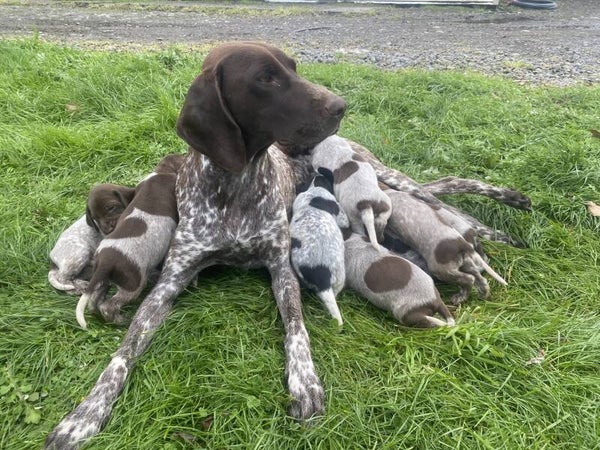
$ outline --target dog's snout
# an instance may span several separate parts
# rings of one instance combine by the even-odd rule
[[[341,98],[337,96],[333,96],[328,101],[325,106],[325,111],[333,117],[341,117],[344,115],[346,108],[346,102]]]

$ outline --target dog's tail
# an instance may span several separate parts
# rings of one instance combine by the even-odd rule
[[[48,274],[48,280],[51,285],[56,289],[60,291],[71,291],[75,290],[75,285],[71,283],[67,284],[63,282],[59,274],[59,270],[56,268],[51,268]]]
[[[92,294],[85,292],[80,298],[76,307],[76,319],[79,324],[83,329],[87,329],[87,324],[84,316],[85,310]]]
[[[331,317],[337,320],[339,326],[343,326],[343,321],[336,299],[333,289],[329,288],[328,290],[322,291],[317,294],[324,304],[329,313],[330,313]]]
[[[487,262],[476,253],[476,254],[480,261],[480,263],[484,270],[493,278],[498,282],[504,286],[506,286],[509,284],[504,279],[487,264]]]
[[[375,227],[375,221],[373,209],[369,206],[361,211],[361,219],[365,227],[370,241],[373,246],[377,251],[381,251],[381,248],[377,240],[377,235]]]

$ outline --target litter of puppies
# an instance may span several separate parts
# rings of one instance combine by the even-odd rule
[[[318,296],[332,318],[341,326],[344,322],[336,298],[343,288],[349,288],[381,309],[389,311],[397,321],[406,326],[424,328],[456,325],[434,284],[434,280],[458,286],[459,291],[448,300],[455,305],[465,302],[474,286],[481,298],[489,298],[490,288],[482,273],[487,273],[502,285],[508,284],[488,263],[475,226],[453,209],[430,203],[409,192],[415,188],[411,184],[406,193],[379,181],[370,161],[362,156],[344,139],[334,135],[317,145],[310,154],[309,160],[314,178],[305,190],[297,193],[290,222],[291,245],[290,260],[301,283]],[[122,324],[127,321],[120,311],[121,307],[135,300],[143,289],[152,270],[157,270],[166,253],[177,222],[176,200],[174,191],[176,172],[183,162],[185,155],[166,155],[150,175],[135,188],[106,184],[94,186],[90,193],[85,215],[63,232],[50,254],[51,264],[48,280],[55,289],[71,294],[81,295],[76,311],[77,322],[85,329],[84,311],[87,307],[108,322]],[[117,293],[108,299],[107,294],[111,284],[117,285]]]

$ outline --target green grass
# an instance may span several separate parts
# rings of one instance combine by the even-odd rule
[[[338,299],[346,324],[339,333],[316,298],[305,293],[304,311],[316,365],[327,392],[327,414],[312,427],[303,428],[284,415],[288,399],[283,382],[283,331],[265,272],[218,268],[207,270],[198,287],[187,290],[133,372],[104,432],[90,442],[90,449],[272,448],[277,449],[587,449],[600,448],[600,270],[600,219],[586,214],[584,201],[600,202],[600,142],[588,130],[600,127],[600,87],[530,88],[503,79],[448,72],[383,72],[371,68],[340,65],[300,65],[302,74],[347,98],[349,109],[340,133],[367,146],[384,161],[423,182],[448,175],[472,177],[522,190],[531,196],[535,211],[526,214],[481,198],[461,196],[450,200],[486,223],[508,231],[528,244],[524,250],[486,242],[493,267],[510,281],[506,289],[492,283],[492,299],[486,302],[473,298],[455,312],[459,324],[455,329],[421,332],[399,326],[390,316],[347,292]],[[86,395],[125,333],[92,317],[88,333],[78,328],[74,316],[75,298],[56,293],[47,283],[47,256],[60,232],[82,214],[88,189],[96,182],[135,184],[164,154],[185,151],[185,144],[175,136],[174,125],[185,92],[199,69],[202,57],[173,48],[157,52],[117,53],[72,50],[30,39],[0,42],[0,411],[0,449],[38,449],[51,428]],[[542,364],[526,364],[542,349],[546,353]],[[444,297],[454,292],[451,287],[441,287]]]

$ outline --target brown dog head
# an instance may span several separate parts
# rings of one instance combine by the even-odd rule
[[[103,234],[107,235],[113,231],[119,218],[125,209],[132,200],[136,189],[113,184],[100,184],[92,188],[88,197],[86,212],[86,220],[87,224]]]
[[[191,85],[178,120],[177,129],[179,136],[193,148],[209,157],[214,163],[231,172],[239,173],[256,154],[264,150],[275,141],[294,146],[312,146],[337,131],[346,106],[345,101],[322,87],[313,84],[297,75],[295,62],[279,49],[266,44],[250,42],[224,44],[213,49],[204,61],[202,72]]]

